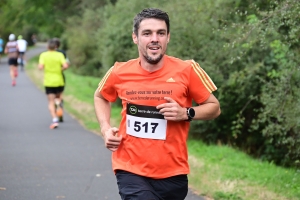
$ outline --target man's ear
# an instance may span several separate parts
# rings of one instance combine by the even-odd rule
[[[133,31],[132,36],[133,41],[136,45],[138,43],[138,39],[135,33]]]

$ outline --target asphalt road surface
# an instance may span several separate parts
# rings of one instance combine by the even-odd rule
[[[47,102],[46,95],[33,84],[27,76],[25,72],[20,71],[17,80],[16,86],[12,88],[9,73],[9,69],[6,58],[2,58],[0,65],[0,200],[120,200],[116,180],[111,168],[111,152],[105,148],[102,138],[86,130],[74,119],[66,112],[64,116],[64,122],[60,124],[59,128],[54,130],[49,129],[51,118],[47,106]],[[38,44],[35,48],[29,50],[25,55],[27,59],[39,54],[47,49],[45,44]],[[203,200],[203,198],[196,196],[190,190],[186,200]]]

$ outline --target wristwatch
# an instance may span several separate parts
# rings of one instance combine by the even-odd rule
[[[195,116],[195,111],[192,107],[188,107],[187,109],[187,113],[188,119],[185,121],[192,121],[192,120]]]

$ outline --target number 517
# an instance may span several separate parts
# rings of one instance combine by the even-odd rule
[[[146,122],[144,124],[140,124],[142,123],[138,121],[135,121],[134,125],[134,129],[136,132],[140,132],[142,128],[144,128],[144,132],[147,133],[148,133],[148,127],[149,125],[148,124],[150,123]],[[155,131],[158,125],[158,123],[151,122],[150,125],[152,129],[152,133],[155,133]]]

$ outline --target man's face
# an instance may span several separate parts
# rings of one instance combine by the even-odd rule
[[[166,24],[163,20],[153,19],[155,18],[151,18],[149,19],[144,19],[140,24],[140,26],[138,32],[138,36],[136,36],[133,32],[133,40],[136,45],[137,43],[140,58],[151,64],[157,64],[162,58],[166,51],[168,42],[169,42],[170,34],[167,33],[167,28]]]

